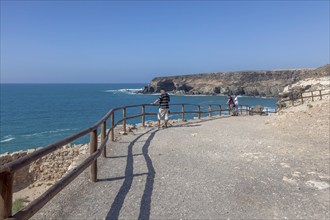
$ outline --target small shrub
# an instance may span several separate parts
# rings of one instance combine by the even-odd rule
[[[13,203],[12,207],[12,211],[13,215],[18,212],[25,207],[24,205],[24,201],[21,199],[16,199]]]

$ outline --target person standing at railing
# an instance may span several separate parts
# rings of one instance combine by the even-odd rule
[[[231,95],[228,95],[227,98],[228,98],[227,103],[226,103],[231,111],[233,116],[234,116],[236,108],[235,110],[235,103]]]
[[[234,111],[234,115],[238,116],[238,113],[239,103],[237,95],[235,95],[234,98],[234,106],[235,104]]]
[[[152,104],[160,103],[159,104],[159,108],[157,118],[158,116],[158,128],[160,128],[161,120],[163,118],[164,118],[165,128],[169,127],[168,126],[168,121],[169,107],[170,97],[167,92],[163,89],[160,90],[161,93],[157,100],[155,100]]]
[[[236,106],[237,108],[239,105],[239,103],[237,95],[235,95],[234,98],[234,103]]]

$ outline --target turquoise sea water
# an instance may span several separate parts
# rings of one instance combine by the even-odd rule
[[[145,84],[1,84],[0,131],[0,153],[9,152],[40,147],[45,146],[57,140],[64,138],[92,125],[107,113],[113,107],[146,103],[150,103],[156,99],[156,95],[133,94],[134,89],[141,89]],[[225,104],[227,98],[223,96],[173,96],[171,98],[171,104],[180,103],[203,104],[214,103]],[[271,98],[267,99],[262,98],[244,97],[239,97],[240,104],[253,106],[259,104],[266,106],[273,110],[276,106],[276,100]],[[139,114],[142,110],[135,108],[127,110],[127,115]],[[88,137],[80,139],[75,143],[84,143],[88,142]],[[148,107],[147,112],[156,111],[158,107]],[[140,119],[132,119],[127,123],[140,123]],[[149,116],[146,120],[156,120],[156,116]],[[191,114],[186,116],[187,119],[194,117]],[[179,107],[170,109],[173,111],[179,110]],[[121,112],[117,113],[116,118],[119,119]],[[177,118],[181,116],[172,115],[171,118]]]

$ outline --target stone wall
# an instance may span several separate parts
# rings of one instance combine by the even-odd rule
[[[14,175],[14,192],[22,189],[35,182],[55,182],[61,178],[71,168],[71,166],[78,157],[87,154],[88,148],[88,144],[84,145],[67,145],[41,158],[17,171]],[[30,149],[32,150],[21,151],[10,153],[0,155],[0,165],[7,163],[22,157],[35,151],[35,149]]]
[[[33,182],[33,176],[29,171],[29,166],[25,166],[17,171],[14,175],[14,191],[18,190],[25,187]],[[31,152],[33,151],[31,150],[27,150],[29,151],[20,151],[9,154],[4,154],[0,155],[0,166],[7,163],[20,158],[26,155]]]

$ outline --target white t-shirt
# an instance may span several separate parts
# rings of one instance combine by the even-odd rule
[[[235,97],[234,102],[237,107],[239,104],[238,99],[239,98]]]

